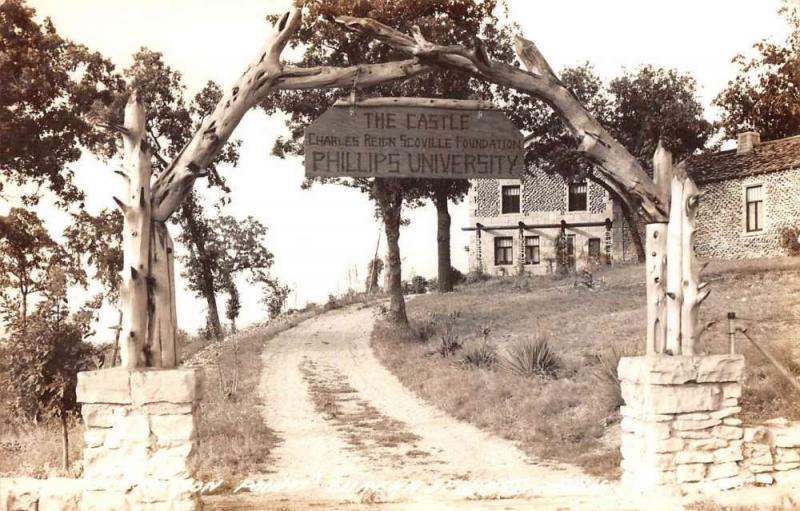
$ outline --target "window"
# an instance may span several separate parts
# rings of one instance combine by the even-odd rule
[[[568,211],[583,211],[587,210],[587,184],[584,180],[583,182],[576,182],[568,184]]]
[[[588,241],[588,254],[590,259],[597,260],[599,261],[601,256],[601,242],[600,238],[590,238]]]
[[[525,236],[525,264],[540,264],[540,243],[539,236]]]
[[[746,197],[746,232],[758,232],[763,230],[764,222],[764,210],[763,189],[762,185],[748,186],[745,191]]]
[[[503,186],[501,190],[502,200],[502,214],[511,213],[520,213],[520,185],[513,185],[511,186]]]
[[[494,237],[495,249],[495,265],[511,265],[513,262],[513,237]]]

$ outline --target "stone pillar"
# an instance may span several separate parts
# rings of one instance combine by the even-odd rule
[[[736,415],[742,410],[739,405],[744,369],[743,355],[714,355],[710,356],[654,356],[621,358],[618,369],[622,394],[625,404],[622,408],[622,480],[627,486],[649,492],[659,488],[670,490],[701,491],[706,488],[718,490],[732,488],[747,482],[740,474],[739,462],[743,459],[743,429]]]
[[[81,510],[106,510],[149,509],[194,510],[202,508],[199,497],[194,490],[196,466],[198,405],[201,397],[202,373],[196,369],[146,369],[131,371],[121,368],[78,373],[77,397],[82,406],[82,414],[85,426],[85,446],[83,457],[85,487],[81,501]]]

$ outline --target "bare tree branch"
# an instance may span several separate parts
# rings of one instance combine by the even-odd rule
[[[598,168],[605,180],[637,202],[641,207],[643,216],[650,221],[666,221],[668,206],[666,198],[646,174],[637,160],[599,124],[574,95],[558,78],[533,42],[520,37],[516,39],[515,48],[520,59],[531,71],[527,72],[504,63],[489,60],[480,49],[470,50],[461,46],[441,46],[426,40],[416,27],[411,37],[372,19],[342,16],[335,20],[348,30],[371,34],[374,38],[396,49],[418,57],[422,62],[440,67],[458,70],[499,85],[507,86],[529,94],[547,103],[561,116],[578,143],[577,149],[590,159]]]

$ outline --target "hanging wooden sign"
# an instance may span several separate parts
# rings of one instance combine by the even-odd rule
[[[524,172],[523,136],[497,108],[487,102],[418,98],[374,98],[356,102],[340,101],[307,127],[304,139],[306,177],[347,177],[436,178],[443,179],[520,178]]]

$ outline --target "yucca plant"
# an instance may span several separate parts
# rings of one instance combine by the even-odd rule
[[[497,362],[497,353],[493,346],[483,341],[482,343],[466,351],[465,354],[461,360],[461,364],[465,366],[471,366],[477,368],[482,368],[491,369]]]
[[[598,363],[594,368],[593,375],[597,380],[608,388],[617,407],[624,404],[621,393],[620,381],[618,376],[617,369],[619,362],[622,357],[631,356],[635,355],[635,349],[630,346],[620,347],[612,346],[601,353],[595,356]]]
[[[455,330],[456,324],[461,315],[459,311],[449,313],[444,319],[442,328],[440,334],[441,343],[438,350],[437,350],[442,357],[447,357],[454,354],[462,348],[463,344],[460,340],[458,335]]]
[[[513,344],[508,347],[503,362],[505,367],[512,372],[528,377],[540,376],[546,378],[555,378],[561,366],[560,359],[549,343],[547,337],[538,337]]]

